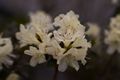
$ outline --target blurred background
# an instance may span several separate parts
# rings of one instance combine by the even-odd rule
[[[62,13],[65,13],[71,10],[72,10],[77,14],[79,14],[81,23],[86,24],[84,23],[91,22],[96,23],[100,25],[101,29],[104,30],[109,23],[111,17],[113,17],[118,14],[119,14],[120,10],[120,0],[0,0],[0,32],[4,32],[4,35],[2,36],[8,37],[12,36],[14,44],[16,41],[14,33],[19,30],[19,24],[25,24],[29,22],[29,13],[31,12],[40,11],[40,10],[44,11],[53,17],[53,18]],[[90,54],[93,58],[91,59],[93,59],[90,64],[92,66],[87,66],[85,67],[81,66],[81,69],[78,71],[80,72],[72,71],[67,71],[63,73],[59,72],[58,75],[58,80],[120,80],[120,55],[114,55],[111,60],[111,57],[107,55],[104,54],[104,53],[100,53],[105,55],[103,55],[99,57],[96,55]],[[52,80],[53,75],[54,73],[54,69],[51,67],[47,67],[46,64],[36,66],[35,68],[32,68],[28,66],[24,66],[26,56],[21,55],[22,59],[21,61],[19,58],[19,62],[15,63],[18,64],[13,67],[17,69],[17,71],[16,72],[20,74],[22,80]],[[0,75],[0,80],[5,80],[5,76],[6,76],[13,70],[9,69],[5,69],[7,70],[3,70]],[[16,52],[19,53],[21,52]]]

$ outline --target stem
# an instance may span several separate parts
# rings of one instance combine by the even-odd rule
[[[56,65],[55,68],[55,72],[53,78],[53,80],[57,80],[58,72],[58,65]]]

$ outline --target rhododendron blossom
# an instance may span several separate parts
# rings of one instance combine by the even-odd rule
[[[88,48],[92,47],[91,46],[91,45],[87,40],[85,37],[85,27],[82,25],[81,24],[78,18],[80,17],[77,15],[72,11],[71,11],[66,14],[67,15],[62,14],[55,18],[54,22],[52,23],[51,17],[50,17],[46,14],[42,12],[37,12],[36,14],[32,14],[31,17],[31,22],[24,27],[25,26],[21,26],[20,30],[21,31],[16,34],[17,38],[23,46],[28,45],[31,45],[30,47],[29,50],[25,50],[25,54],[29,55],[32,57],[30,61],[30,64],[33,66],[37,66],[35,65],[40,64],[46,62],[46,58],[45,55],[47,54],[52,56],[53,58],[53,59],[57,60],[58,70],[63,72],[64,71],[66,70],[68,66],[75,68],[78,72],[79,68],[78,60],[79,61],[80,61],[84,64],[86,63],[85,56],[86,58]],[[31,44],[33,44],[36,46],[32,46]],[[58,28],[58,29],[55,28],[59,27]]]

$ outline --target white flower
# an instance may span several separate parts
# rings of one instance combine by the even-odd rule
[[[60,58],[58,57],[62,55],[60,54],[62,54],[66,51],[64,50],[66,49],[62,48],[61,47],[57,41],[53,38],[50,43],[50,45],[46,48],[46,52],[50,55],[52,55],[54,59]]]
[[[33,44],[37,47],[34,47],[30,46],[30,50],[26,50],[25,53],[26,54],[32,56],[31,61],[30,59],[30,63],[32,66],[36,66],[38,64],[43,63],[47,60],[45,60],[46,47],[49,46],[51,38],[50,40],[50,36],[53,34],[49,32],[52,30],[53,30],[52,22],[51,21],[51,17],[45,13],[43,12],[38,12],[36,13],[33,14],[33,13],[30,14],[31,22],[25,26],[21,25],[20,28],[20,32],[16,33],[16,36],[19,41],[20,39],[21,46],[29,45]],[[40,49],[37,49],[38,48]]]
[[[101,37],[100,30],[100,26],[99,26],[95,23],[87,23],[89,27],[87,31],[86,30],[86,35],[88,35],[89,39],[92,40],[93,44],[92,48],[91,48],[94,52],[99,53],[101,53],[101,39],[100,41]]]
[[[32,56],[31,60],[30,61],[30,65],[34,67],[35,66],[38,64],[40,64],[46,62],[46,61],[45,57],[44,52],[45,54],[43,46],[41,44],[39,47],[39,49],[38,49],[35,47],[30,46],[30,49],[29,50],[25,50],[25,54]]]
[[[86,34],[91,36],[95,38],[98,38],[100,35],[100,28],[97,24],[93,23],[88,23],[89,28],[87,32],[86,33]]]
[[[78,19],[78,15],[75,15],[74,12],[71,11],[69,12],[65,15],[64,14],[60,15],[56,18],[55,19],[54,25],[57,27],[58,25],[59,27],[59,29],[55,31],[54,32],[54,36],[53,40],[55,37],[55,39],[52,46],[53,48],[49,49],[53,54],[53,59],[54,57],[57,61],[58,66],[58,70],[63,72],[64,71],[66,70],[68,66],[75,68],[78,72],[79,69],[79,66],[78,61],[81,61],[84,65],[86,62],[85,58],[86,56],[88,48],[91,46],[90,42],[89,44],[85,38],[85,27],[82,25],[80,23]],[[62,42],[62,46],[61,44]]]
[[[120,31],[120,15],[116,15],[118,16],[112,18],[110,22],[110,28],[113,29],[119,29]]]
[[[29,44],[39,44],[39,42],[37,38],[36,39],[36,34],[34,29],[33,28],[29,26],[25,27],[24,25],[20,25],[20,32],[18,32],[16,33],[16,37],[19,41],[20,40],[21,47],[25,46]]]
[[[42,12],[38,12],[35,14],[31,14],[30,18],[31,16],[31,22],[25,26],[23,25],[20,26],[20,32],[17,32],[16,35],[17,39],[20,40],[21,46],[25,46],[30,44],[34,44],[37,45],[44,41],[48,42],[50,39],[49,38],[51,34],[51,33],[48,32],[53,29],[52,23],[51,22],[51,18],[46,14]]]
[[[33,14],[32,12],[30,15],[31,19],[31,23],[28,24],[28,25],[33,27],[35,31],[41,39],[41,40],[45,42],[45,41],[48,42],[49,42],[51,34],[50,32],[49,34],[50,31],[54,29],[52,24],[52,20],[50,16],[45,13],[41,11],[42,12],[37,12]]]
[[[71,11],[66,14],[67,15],[62,14],[55,18],[55,22],[53,23],[55,26],[56,27],[61,27],[57,30],[59,31],[54,31],[54,35],[57,40],[59,41],[63,41],[66,47],[67,46],[71,43],[71,42],[75,40],[76,37],[80,37],[84,35],[85,29],[86,28],[82,25],[80,23],[78,19],[80,17],[78,15],[74,15],[76,14],[72,11]]]
[[[53,30],[53,27],[51,23],[52,23],[52,20],[50,16],[45,13],[41,11],[33,13],[31,13],[30,16],[31,23],[28,25],[31,25],[36,28],[38,29],[38,28],[42,30],[42,31],[47,33],[48,32],[51,30]]]
[[[64,72],[67,68],[69,66],[75,68],[78,72],[79,68],[78,61],[81,61],[84,65],[86,62],[85,58],[87,53],[87,49],[91,46],[91,44],[87,42],[87,40],[83,37],[84,38],[80,38],[78,37],[73,43],[66,48],[62,48],[58,42],[54,39],[51,41],[51,45],[52,43],[51,47],[48,47],[47,50],[48,53],[53,56],[53,58],[57,60],[58,68],[59,71]]]
[[[59,65],[58,69],[63,72],[64,71],[66,70],[67,66],[70,66],[74,68],[78,71],[79,69],[78,61],[81,61],[84,65],[86,62],[85,58],[87,53],[87,49],[91,46],[91,44],[87,42],[87,40],[83,38],[81,39],[82,38],[77,38],[68,48],[68,50],[67,48],[65,52],[61,54],[62,55],[57,58],[57,62]]]
[[[13,62],[9,57],[10,54],[11,56],[10,52],[11,53],[13,49],[12,43],[10,39],[11,38],[0,38],[0,68],[2,68],[2,64],[5,64],[7,66],[11,65]]]
[[[116,52],[114,51],[118,51],[119,54],[120,52],[120,16],[118,16],[116,17],[111,19],[110,26],[110,30],[105,32],[106,34],[105,42],[108,46],[109,44],[108,51],[107,49],[108,53],[111,53],[109,54]]]
[[[108,32],[106,30],[106,34],[105,43],[109,45],[108,52],[109,53],[113,53],[117,50],[120,54],[120,30],[115,29],[117,30],[115,31],[116,30],[112,31],[112,30]]]
[[[15,73],[11,73],[7,78],[6,80],[20,80],[20,76],[19,75]]]
[[[80,23],[78,19],[80,17],[77,15],[75,15],[73,11],[71,11],[66,14],[67,15],[62,14],[55,18],[55,22],[52,24],[49,16],[43,13],[38,13],[35,15],[31,15],[31,23],[30,23],[26,26],[26,30],[23,26],[23,31],[20,32],[18,36],[17,34],[19,40],[23,42],[22,43],[26,45],[27,44],[34,44],[37,46],[35,47],[30,46],[30,49],[25,51],[25,54],[29,55],[32,57],[30,61],[30,63],[32,66],[36,66],[38,64],[43,63],[46,61],[45,56],[45,54],[52,55],[55,60],[56,58],[57,62],[59,71],[65,71],[68,66],[70,66],[76,69],[77,71],[79,68],[78,61],[81,61],[84,65],[86,62],[85,58],[87,53],[88,47],[89,49],[91,45],[90,44],[85,38],[85,27],[82,25]],[[56,26],[54,27],[59,27],[59,29],[52,32],[53,27],[52,25]],[[22,35],[22,39],[21,37]]]

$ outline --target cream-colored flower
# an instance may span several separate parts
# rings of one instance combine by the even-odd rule
[[[100,26],[99,26],[95,23],[88,23],[89,28],[86,32],[86,36],[87,34],[88,36],[93,43],[93,45],[91,49],[95,52],[97,53],[101,53],[101,43],[100,38],[101,40],[100,30]]]
[[[75,58],[74,56],[68,55],[64,57],[60,60],[58,68],[59,71],[64,72],[68,67],[69,66],[75,68],[75,70],[79,71],[77,70],[79,70],[79,66],[78,62]]]
[[[11,73],[7,78],[6,80],[20,80],[20,76],[19,75],[15,73]]]
[[[30,46],[30,49],[29,50],[25,50],[25,52],[24,53],[33,57],[31,59],[30,61],[30,65],[34,67],[35,66],[38,64],[40,64],[46,62],[45,56],[44,53],[45,55],[44,47],[45,46],[41,45],[39,47],[39,49],[38,49],[35,47]]]
[[[76,69],[77,71],[79,68],[78,61],[81,61],[84,65],[85,63],[85,57],[87,53],[88,48],[91,46],[89,42],[85,39],[85,28],[84,26],[80,24],[79,19],[78,21],[79,16],[77,15],[72,11],[71,11],[66,14],[67,15],[62,14],[55,18],[55,22],[52,24],[56,27],[60,27],[59,28],[58,30],[54,30],[53,33],[49,30],[53,29],[52,25],[51,20],[46,14],[42,13],[38,13],[35,15],[31,15],[31,23],[30,23],[26,26],[27,30],[26,33],[18,35],[19,39],[19,40],[24,42],[23,44],[30,44],[32,43],[36,45],[38,47],[32,47],[31,45],[30,49],[25,51],[25,54],[32,56],[30,63],[32,66],[36,66],[38,64],[43,63],[46,61],[45,56],[45,54],[52,55],[54,59],[58,60],[57,61],[58,66],[59,65],[58,69],[61,71],[65,71],[68,66],[70,66]],[[30,38],[33,38],[30,43]],[[19,36],[23,36],[22,38]],[[26,28],[22,29],[25,30],[25,29]],[[28,32],[32,31],[31,32],[31,33]],[[26,36],[23,35],[25,34]],[[24,30],[23,32],[25,32]]]
[[[53,28],[52,21],[50,16],[43,12],[36,12],[35,14],[31,14],[30,18],[31,16],[31,24],[30,22],[29,26],[32,26],[37,34],[38,34],[41,39],[41,40],[45,42],[46,41],[47,42],[51,39],[49,38],[51,35],[51,33],[49,33],[52,29],[53,31]]]
[[[45,41],[47,42],[51,39],[49,38],[51,35],[50,30],[54,29],[53,28],[51,21],[51,17],[43,12],[38,12],[33,14],[32,12],[30,15],[31,18],[31,22],[25,26],[23,25],[20,26],[20,32],[17,32],[16,35],[17,39],[20,40],[21,46],[24,46],[29,44],[33,44],[38,45],[42,42]]]
[[[97,24],[93,23],[88,23],[89,28],[87,32],[86,33],[86,34],[95,38],[99,37],[100,35],[100,28]]]
[[[32,57],[30,61],[30,63],[32,66],[36,66],[38,64],[42,63],[46,61],[45,59],[46,47],[48,47],[50,43],[50,39],[51,41],[50,36],[52,35],[51,30],[53,30],[52,22],[51,21],[51,17],[45,13],[43,12],[37,12],[35,13],[31,13],[30,16],[31,22],[25,26],[21,25],[20,28],[20,32],[16,33],[16,36],[19,41],[20,39],[21,46],[29,45],[33,44],[37,47],[37,48],[34,47],[32,47],[31,45],[30,50],[26,50],[25,53],[25,54],[33,56]],[[36,49],[38,48],[38,46],[39,48],[40,49]]]
[[[65,51],[65,49],[61,47],[57,41],[53,38],[50,43],[50,45],[46,48],[46,52],[50,55],[52,55],[54,59],[58,59],[59,57],[60,55],[61,57],[61,53],[62,55]]]
[[[106,35],[105,42],[108,46],[109,44],[108,51],[107,49],[108,53],[115,53],[113,52],[118,51],[120,54],[120,16],[119,15],[116,17],[111,19],[110,26],[110,30],[105,32]]]
[[[38,28],[44,32],[48,33],[50,30],[53,30],[53,27],[51,23],[52,23],[52,18],[47,14],[45,12],[39,11],[40,12],[31,13],[30,16],[31,23],[29,24],[36,28],[38,29]]]
[[[57,64],[59,64],[58,68],[60,72],[61,70],[62,72],[65,71],[68,66],[72,67],[76,69],[78,72],[79,68],[78,61],[81,61],[84,65],[86,62],[85,58],[87,53],[88,48],[90,48],[91,44],[87,42],[87,40],[83,38],[84,39],[78,38],[65,50],[65,52],[61,54],[62,55],[58,57],[57,60]]]
[[[120,31],[120,15],[116,15],[118,16],[111,18],[110,24],[110,28],[113,29],[119,29]]]
[[[51,46],[56,47],[50,50],[52,50],[51,52],[53,53],[53,57],[54,58],[57,60],[58,67],[59,71],[63,71],[62,72],[66,70],[68,66],[75,68],[76,70],[80,70],[79,69],[78,61],[81,61],[84,65],[86,62],[85,58],[87,53],[88,47],[89,49],[91,45],[85,38],[85,27],[82,25],[80,23],[78,19],[80,17],[77,15],[75,15],[73,11],[71,11],[66,14],[67,15],[62,14],[55,18],[55,22],[53,23],[55,27],[59,27],[59,29],[55,31],[54,32],[54,37],[56,41],[52,43],[56,43],[55,44]],[[56,52],[53,51],[55,50],[53,49],[56,49]],[[54,55],[55,54],[54,53],[58,52],[57,53],[57,54]],[[60,44],[63,43],[62,45]]]
[[[56,31],[54,31],[54,37],[58,40],[56,41],[60,41],[64,42],[65,46],[67,46],[73,41],[77,38],[75,37],[80,37],[84,36],[85,28],[84,26],[80,24],[79,19],[78,21],[79,16],[77,15],[72,11],[71,11],[66,14],[67,15],[62,14],[55,18],[55,22],[53,23],[55,27],[59,27],[60,28]]]
[[[78,61],[81,61],[84,65],[86,62],[85,58],[87,53],[87,49],[90,48],[91,44],[87,42],[87,40],[83,37],[84,38],[80,38],[78,37],[74,42],[67,47],[66,48],[62,48],[58,42],[54,39],[53,38],[51,47],[49,47],[47,48],[47,52],[51,54],[53,57],[53,58],[57,60],[58,68],[59,71],[64,72],[67,68],[69,66],[75,68],[78,72],[79,68]]]
[[[106,30],[106,35],[105,42],[108,46],[109,44],[108,53],[113,53],[117,50],[120,54],[120,30],[115,29],[117,30],[115,31],[114,29],[112,32],[112,30],[108,32]]]
[[[19,41],[20,40],[21,47],[32,44],[37,44],[35,45],[39,44],[39,42],[37,38],[36,39],[36,34],[34,29],[32,27],[28,26],[25,27],[24,25],[20,25],[20,32],[18,32],[16,33],[16,37]]]
[[[7,66],[11,65],[13,62],[9,57],[10,54],[11,56],[10,52],[11,53],[13,49],[12,43],[10,39],[11,38],[0,38],[0,68],[2,68],[2,64],[5,64]]]

